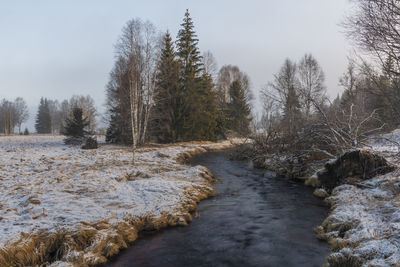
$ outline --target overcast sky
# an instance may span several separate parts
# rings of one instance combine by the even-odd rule
[[[260,88],[270,81],[287,57],[297,61],[306,53],[312,53],[319,62],[326,75],[326,83],[330,96],[334,96],[342,90],[338,85],[339,76],[345,71],[348,56],[353,49],[344,36],[339,24],[352,7],[348,0],[249,0],[245,1],[225,0],[180,1],[176,0],[119,1],[45,0],[0,1],[0,98],[12,99],[21,96],[27,101],[32,114],[28,126],[32,130],[36,110],[41,96],[61,100],[69,98],[75,94],[92,95],[100,111],[104,111],[105,87],[114,59],[114,46],[124,25],[130,18],[139,18],[152,21],[161,32],[169,30],[175,38],[186,9],[189,8],[200,41],[199,46],[202,51],[210,50],[214,54],[219,67],[228,64],[237,65],[250,76],[253,90],[256,96]]]

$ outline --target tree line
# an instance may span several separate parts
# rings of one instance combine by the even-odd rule
[[[88,95],[86,96],[81,96],[77,95],[72,97],[68,100],[63,100],[62,102],[45,98],[41,98],[36,118],[35,125],[36,132],[42,134],[63,134],[67,122],[73,114],[73,109],[77,108],[81,109],[82,115],[88,123],[84,126],[86,131],[92,133],[95,131],[97,123],[96,118],[98,116],[93,98]]]
[[[87,125],[85,125],[85,130],[89,133],[94,133],[97,126],[97,117],[98,115],[93,98],[88,95],[84,96],[75,95],[68,100],[59,101],[41,97],[36,117],[35,124],[35,131],[40,134],[62,134],[66,123],[72,116],[74,107],[82,110],[82,115],[85,120],[87,120]],[[0,101],[0,133],[7,135],[11,135],[15,133],[15,129],[17,129],[19,134],[30,134],[27,128],[22,132],[21,126],[29,119],[29,113],[27,105],[24,99],[18,96],[14,101],[11,101],[4,99]]]
[[[287,58],[281,68],[274,78],[260,93],[263,100],[263,115],[258,126],[263,131],[255,137],[260,150],[273,153],[314,149],[322,150],[335,154],[339,154],[349,149],[362,147],[371,134],[394,129],[400,125],[398,102],[400,104],[400,78],[389,71],[393,66],[389,57],[380,71],[364,61],[350,59],[346,70],[338,81],[344,91],[331,102],[326,95],[326,88],[324,84],[324,74],[316,59],[312,55],[306,54],[298,64]]]
[[[267,85],[261,92],[264,110],[262,118],[259,122],[259,134],[255,136],[257,150],[264,152],[276,153],[314,149],[336,154],[342,153],[347,150],[364,146],[370,135],[384,131],[389,131],[396,128],[400,125],[400,111],[399,107],[400,99],[400,50],[397,44],[400,39],[398,15],[400,11],[400,3],[396,1],[384,0],[357,0],[355,11],[348,17],[343,25],[350,39],[372,58],[377,59],[371,61],[361,57],[349,59],[348,67],[339,80],[339,84],[343,89],[343,93],[339,95],[331,102],[326,96],[326,88],[324,84],[324,74],[316,59],[311,55],[305,55],[298,64],[290,59],[285,60],[279,72],[274,75],[274,80]]]
[[[22,135],[21,128],[22,124],[28,120],[29,116],[28,108],[24,99],[18,96],[14,101],[10,101],[3,98],[0,103],[0,133],[7,135],[14,134],[15,128],[18,127],[18,133]]]
[[[116,62],[110,74],[110,79],[106,87],[107,101],[107,116],[109,123],[106,138],[108,142],[132,144],[134,148],[150,140],[163,143],[196,140],[214,140],[225,135],[229,130],[241,133],[248,133],[250,120],[250,82],[247,75],[234,66],[223,66],[217,75],[215,59],[210,52],[206,52],[201,55],[198,45],[199,40],[194,29],[194,24],[187,10],[182,23],[175,42],[169,32],[160,35],[152,23],[134,19],[127,22],[116,45]]]

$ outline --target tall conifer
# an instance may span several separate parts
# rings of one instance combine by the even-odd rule
[[[238,80],[234,80],[231,84],[229,89],[230,101],[227,105],[227,110],[229,121],[229,129],[241,134],[249,134],[250,112],[251,112],[250,107],[246,100],[245,92],[241,84]]]
[[[177,61],[170,34],[167,32],[164,38],[164,46],[161,52],[161,57],[158,66],[155,94],[154,98],[155,100],[155,106],[153,110],[153,123],[152,121],[153,134],[159,142],[169,142],[178,140],[179,132],[179,121],[181,118],[180,110],[181,100],[178,93],[179,85],[179,66]]]
[[[180,111],[181,117],[179,124],[180,132],[180,138],[184,140],[203,140],[214,139],[216,124],[215,108],[207,110],[207,107],[214,106],[215,98],[212,93],[212,80],[206,74],[202,75],[203,71],[203,67],[199,50],[197,46],[198,42],[197,36],[194,30],[194,26],[188,10],[186,10],[185,16],[181,25],[181,30],[179,30],[177,44],[177,54],[180,60],[181,65],[180,88],[180,94],[182,97],[182,105]]]
[[[39,107],[38,112],[36,118],[35,126],[37,133],[44,134],[51,133],[51,121],[49,105],[48,100],[45,98],[41,98]]]

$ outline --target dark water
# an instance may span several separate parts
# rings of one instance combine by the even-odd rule
[[[312,189],[308,188],[301,184],[280,178],[263,177],[263,171],[250,168],[245,162],[231,161],[225,157],[223,152],[210,152],[192,159],[192,164],[200,164],[209,168],[222,183],[216,185],[216,196],[210,199],[202,201],[198,207],[199,218],[194,220],[188,227],[173,227],[151,235],[146,235],[125,250],[107,266],[285,266],[321,266],[330,249],[328,245],[316,239],[313,228],[321,223],[326,215],[328,210],[321,201],[312,195]]]

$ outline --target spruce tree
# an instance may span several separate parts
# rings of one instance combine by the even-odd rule
[[[206,140],[214,137],[216,128],[216,109],[208,110],[209,104],[207,101],[211,101],[212,106],[216,98],[212,95],[212,85],[206,75],[202,75],[203,67],[199,50],[197,46],[198,42],[197,36],[194,30],[194,26],[188,10],[186,10],[185,16],[181,25],[182,29],[178,31],[177,50],[177,54],[181,63],[179,96],[181,96],[179,111],[179,120],[177,124],[179,129],[178,133],[181,140]]]
[[[251,110],[249,105],[246,100],[245,92],[241,84],[238,80],[234,80],[231,84],[229,88],[230,101],[227,105],[228,125],[229,129],[234,131],[240,134],[244,135],[249,133],[250,115]]]
[[[177,61],[170,34],[167,32],[164,37],[164,46],[161,52],[161,57],[158,66],[155,93],[154,97],[155,105],[152,116],[153,118],[152,124],[153,134],[160,143],[172,142],[178,140],[179,130],[178,122],[182,119],[180,109],[182,103],[180,95],[178,94],[179,84],[179,65]]]
[[[214,91],[212,90],[214,86],[212,78],[209,74],[205,73],[201,76],[201,81],[198,89],[196,93],[196,99],[199,104],[200,102],[200,108],[196,109],[193,115],[193,121],[195,122],[194,133],[195,139],[204,140],[215,140],[216,136],[218,123],[217,124],[218,115],[216,103],[216,96]]]
[[[88,134],[88,132],[84,130],[89,124],[89,123],[86,118],[83,117],[83,112],[81,108],[75,107],[74,107],[71,114],[70,118],[67,118],[65,122],[65,126],[62,132],[63,136],[64,135],[68,137],[63,141],[67,144],[78,144],[82,143],[84,139]]]
[[[193,22],[191,18],[188,10],[186,10],[185,16],[181,25],[182,28],[179,30],[177,38],[177,44],[178,50],[177,54],[181,60],[182,66],[182,76],[181,78],[186,86],[190,85],[189,83],[194,81],[199,78],[203,66],[201,62],[201,58],[199,50],[197,46],[199,41],[195,32]]]
[[[36,117],[35,128],[37,133],[44,134],[51,133],[51,122],[50,111],[48,101],[46,98],[41,98],[39,107],[38,112]]]

